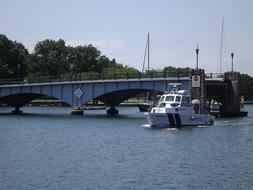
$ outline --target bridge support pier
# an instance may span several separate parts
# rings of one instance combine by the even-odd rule
[[[194,99],[199,100],[200,104],[200,111],[201,113],[205,113],[206,111],[206,90],[205,75],[205,71],[202,69],[194,69],[196,70],[192,70],[190,74],[190,90],[193,101]]]
[[[224,97],[224,101],[220,111],[220,115],[223,117],[234,117],[247,116],[248,112],[242,111],[241,108],[241,101],[239,85],[239,78],[240,74],[238,72],[234,72],[232,71],[233,72],[228,72],[224,73],[224,81],[227,85],[227,87],[225,93],[228,94]]]
[[[112,107],[109,107],[111,108],[107,110],[107,114],[112,115],[117,115],[119,113],[119,109],[118,111],[113,105]]]
[[[13,114],[20,114],[24,112],[20,110],[19,107],[15,107],[15,110],[12,111]]]
[[[71,115],[83,115],[83,109],[79,108],[81,107],[76,106],[76,108],[75,106],[71,112]]]

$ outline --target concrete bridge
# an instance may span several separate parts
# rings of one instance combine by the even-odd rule
[[[81,78],[75,77],[75,81],[68,80],[64,81],[60,80],[52,82],[52,80],[44,82],[34,82],[36,83],[24,82],[21,84],[10,84],[0,85],[0,102],[6,103],[8,105],[16,108],[16,110],[34,100],[44,96],[49,96],[57,99],[62,100],[71,106],[76,106],[81,107],[88,103],[91,100],[100,100],[105,103],[106,106],[113,108],[122,102],[143,92],[152,91],[163,92],[169,90],[170,83],[182,83],[181,89],[189,89],[193,98],[200,99],[202,111],[207,110],[206,105],[206,101],[210,102],[213,99],[221,103],[222,105],[222,113],[226,114],[230,113],[237,116],[240,112],[240,94],[238,84],[239,73],[228,73],[221,77],[207,77],[203,70],[197,69],[199,70],[194,70],[186,75],[178,75],[175,77],[168,77],[165,75],[162,77],[155,77],[152,75],[144,77],[139,77],[129,78],[129,76],[122,78],[116,78],[115,75],[112,79],[82,80]],[[199,86],[193,86],[194,78],[199,79]]]
[[[150,91],[156,91],[163,92],[169,90],[169,83],[181,82],[182,86],[182,89],[189,89],[189,77],[166,77],[164,78],[144,78],[122,79],[93,80],[64,81],[54,82],[32,83],[14,84],[0,85],[0,101],[4,103],[17,109],[27,104],[33,100],[39,98],[43,96],[49,96],[63,101],[72,106],[76,106],[80,107],[86,104],[91,100],[100,100],[105,103],[106,106],[114,107],[119,105],[122,102],[132,97],[136,97],[139,93]]]

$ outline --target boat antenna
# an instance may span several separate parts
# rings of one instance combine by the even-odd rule
[[[219,71],[221,75],[222,67],[222,61],[223,47],[223,40],[224,26],[224,16],[222,19],[222,23],[221,36],[220,51],[219,67],[220,70]]]
[[[147,71],[151,70],[150,69],[150,62],[149,64],[150,56],[150,50],[149,52],[150,48],[150,33],[148,33],[147,41],[145,49],[144,58],[143,62],[142,73],[143,73],[145,69],[146,57],[147,55],[147,60],[148,64],[147,67]]]

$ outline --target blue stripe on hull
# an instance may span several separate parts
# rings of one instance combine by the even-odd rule
[[[168,113],[167,115],[169,120],[169,125],[171,126],[175,126],[175,122],[174,117],[172,113]]]
[[[177,113],[173,116],[175,116],[175,118],[177,126],[182,126],[180,115]]]

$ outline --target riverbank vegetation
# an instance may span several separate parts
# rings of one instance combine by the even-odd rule
[[[105,55],[104,55],[95,47],[92,44],[74,47],[66,45],[65,41],[61,39],[57,40],[46,39],[36,44],[32,53],[29,52],[22,43],[10,40],[4,35],[0,33],[0,79],[28,78],[41,78],[45,77],[53,78],[70,77],[68,78],[77,77],[87,78],[92,77],[105,77],[110,76],[114,77],[120,74],[126,76],[131,75],[140,76],[142,73],[135,68],[118,63],[115,59],[110,59]],[[154,70],[144,73],[144,75],[149,75],[154,77],[163,76],[168,76],[168,73],[174,73],[174,75],[172,76],[188,74],[191,68],[177,68],[169,66],[159,70]],[[246,74],[241,74],[240,81],[241,94],[245,96],[245,99],[253,99],[253,78]]]

